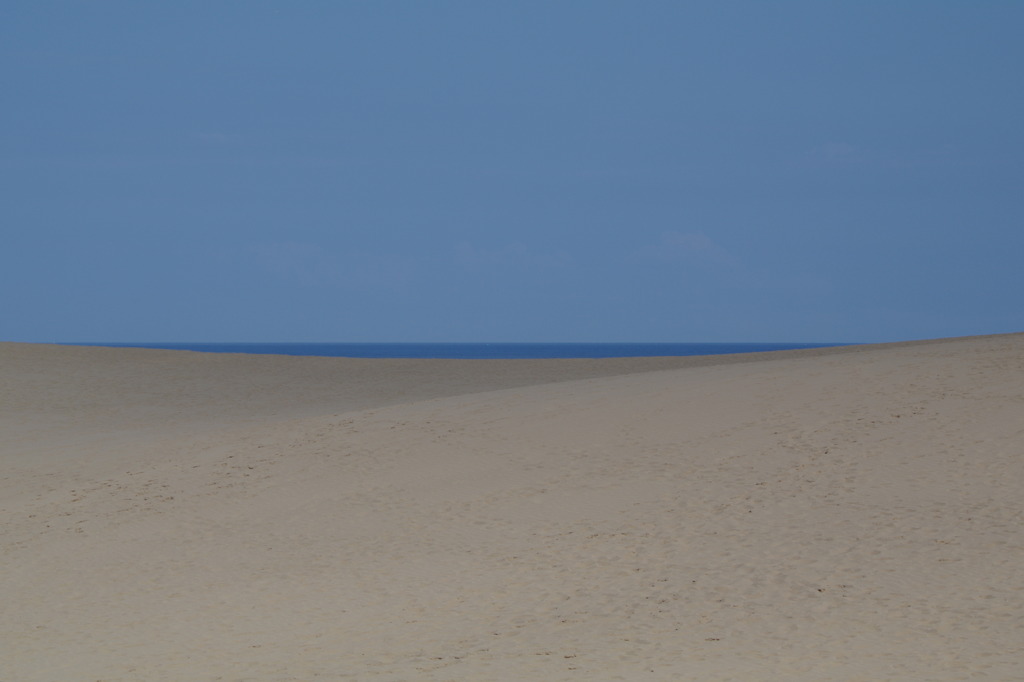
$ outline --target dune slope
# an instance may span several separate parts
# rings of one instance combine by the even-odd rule
[[[244,680],[371,679],[396,680],[714,680],[718,679],[903,680],[1016,679],[1024,669],[1024,334],[703,361],[660,359],[584,362],[364,361],[206,356],[186,353],[3,345],[2,488],[0,678],[21,680]]]

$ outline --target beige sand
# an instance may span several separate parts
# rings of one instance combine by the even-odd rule
[[[582,361],[394,361],[225,356],[177,352],[0,344],[0,508],[4,514],[0,550],[0,680],[916,680],[1024,680],[1024,334],[733,358]]]

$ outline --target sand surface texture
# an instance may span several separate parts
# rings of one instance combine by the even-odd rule
[[[0,344],[0,604],[0,680],[228,680],[1024,680],[1024,334],[916,343],[706,359],[503,361],[362,360],[211,355],[186,352]]]

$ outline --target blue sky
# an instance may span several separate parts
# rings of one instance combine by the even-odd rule
[[[359,1],[7,2],[0,5],[0,341],[884,341],[1024,330],[1024,87],[1024,2],[851,2]]]

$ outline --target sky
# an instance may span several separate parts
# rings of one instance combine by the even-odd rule
[[[1024,331],[1024,39],[1024,2],[831,1],[377,0],[177,0],[173,2],[4,0],[0,10],[0,340],[36,342],[472,342],[503,341],[874,342]]]

